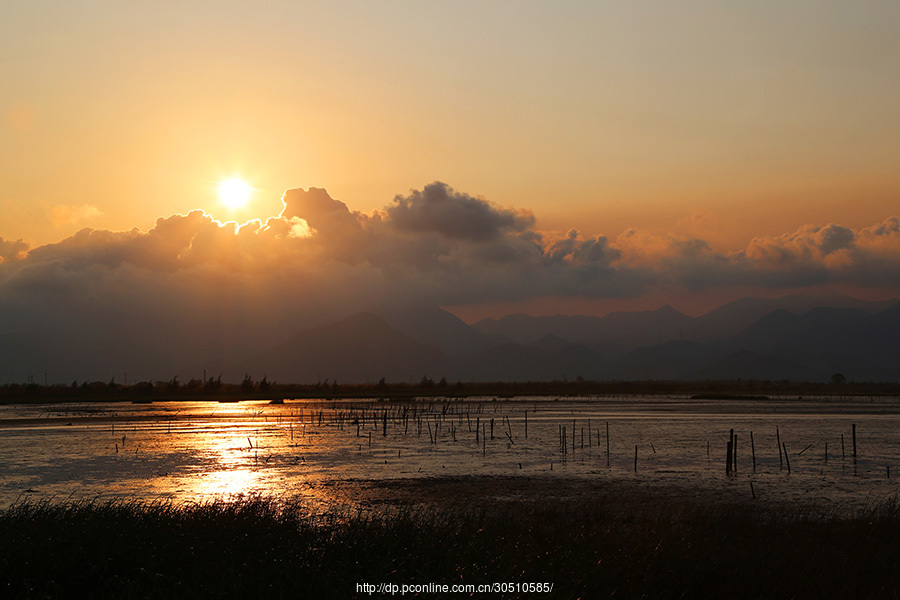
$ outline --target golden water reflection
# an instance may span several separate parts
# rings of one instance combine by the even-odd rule
[[[201,452],[205,470],[181,482],[196,496],[209,497],[237,496],[258,493],[264,489],[264,474],[257,468],[259,441],[254,447],[253,436],[244,435],[246,431],[241,427],[228,427],[228,424],[221,423],[196,435],[194,442]]]
[[[261,479],[258,472],[242,469],[240,470],[231,470],[215,471],[201,474],[191,479],[191,491],[198,496],[209,497],[228,497],[246,495],[260,490]]]
[[[517,398],[428,401],[290,401],[277,406],[262,402],[212,404],[205,402],[79,406],[76,414],[72,405],[0,408],[0,506],[21,496],[57,498],[111,496],[191,502],[256,495],[306,501],[319,506],[356,502],[355,482],[479,475],[606,477],[639,477],[646,481],[670,480],[682,486],[724,486],[715,448],[731,427],[742,433],[756,430],[757,490],[785,496],[818,493],[839,497],[897,492],[897,477],[887,479],[885,469],[900,462],[896,433],[900,419],[900,400],[891,398],[878,403],[791,402],[716,406],[685,400],[676,402],[657,398],[540,400]],[[865,456],[859,462],[859,476],[840,459],[840,440],[853,423],[864,435]],[[798,449],[814,448],[797,459],[790,479],[783,477],[776,448],[776,430]],[[562,456],[558,439],[561,425],[584,430],[583,442]],[[635,445],[640,447],[640,474],[633,474]],[[484,423],[493,420],[502,425],[492,438]],[[606,429],[595,426],[606,421],[612,426],[608,441]],[[747,445],[741,460],[750,461]]]

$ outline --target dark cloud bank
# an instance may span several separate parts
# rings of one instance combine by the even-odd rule
[[[286,190],[282,215],[241,225],[218,222],[201,210],[158,219],[152,230],[111,231],[87,229],[57,243],[30,249],[23,241],[0,240],[0,381],[23,381],[27,374],[50,372],[50,380],[105,379],[130,371],[132,380],[193,376],[206,365],[235,365],[287,343],[300,332],[370,310],[382,315],[419,314],[428,307],[555,296],[635,297],[659,285],[699,290],[735,285],[790,289],[833,283],[888,289],[900,288],[900,219],[894,217],[858,231],[837,225],[806,226],[783,236],[754,239],[743,251],[726,254],[712,250],[704,240],[627,231],[617,238],[538,231],[530,211],[502,207],[436,182],[397,198],[381,211],[370,214],[355,212],[320,188]],[[434,322],[420,322],[421,339],[440,329]]]

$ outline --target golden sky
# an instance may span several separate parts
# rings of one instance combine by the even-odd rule
[[[893,2],[689,2],[65,2],[7,2],[0,10],[3,133],[0,236],[40,244],[59,240],[83,227],[149,229],[157,217],[201,207],[222,220],[278,215],[281,191],[289,187],[323,186],[356,211],[382,209],[395,196],[438,180],[501,205],[532,209],[541,228],[564,231],[577,224],[581,231],[615,237],[628,228],[677,228],[694,234],[705,216],[710,243],[738,248],[757,235],[778,235],[808,223],[863,227],[893,214],[900,189],[900,77],[900,6]],[[215,182],[237,173],[258,190],[247,209],[230,213],[216,202]]]
[[[213,255],[226,270],[283,266],[303,242],[302,260],[337,261],[388,290],[393,284],[438,304],[540,312],[596,312],[624,306],[652,308],[668,302],[694,313],[740,295],[838,287],[868,297],[888,297],[900,290],[900,143],[900,4],[887,1],[691,1],[679,2],[350,2],[5,2],[0,9],[0,166],[0,280],[14,288],[42,266],[89,255],[99,264],[125,264],[164,270],[199,247],[182,266]],[[340,228],[281,202],[285,188],[328,188],[316,202],[339,201]],[[218,196],[221,182],[236,177],[251,188],[247,205],[228,207]],[[219,227],[234,238],[206,248],[199,240],[212,225],[261,219],[245,228]],[[181,235],[177,244],[156,247],[167,230]],[[261,252],[283,252],[279,261],[262,258]]]

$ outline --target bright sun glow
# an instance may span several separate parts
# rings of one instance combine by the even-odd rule
[[[244,207],[249,201],[253,189],[244,181],[236,177],[219,182],[218,193],[220,201],[230,209],[236,209]]]

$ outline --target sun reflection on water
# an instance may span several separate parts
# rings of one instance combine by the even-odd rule
[[[258,472],[248,469],[235,469],[231,470],[213,471],[204,473],[190,479],[192,490],[197,496],[208,497],[227,497],[251,494],[259,491],[261,482]]]
[[[261,471],[254,468],[254,462],[259,459],[251,437],[245,435],[244,429],[224,426],[213,428],[201,434],[202,438],[195,443],[201,449],[205,470],[189,480],[189,486],[192,492],[199,496],[234,496],[258,492],[262,485]]]

